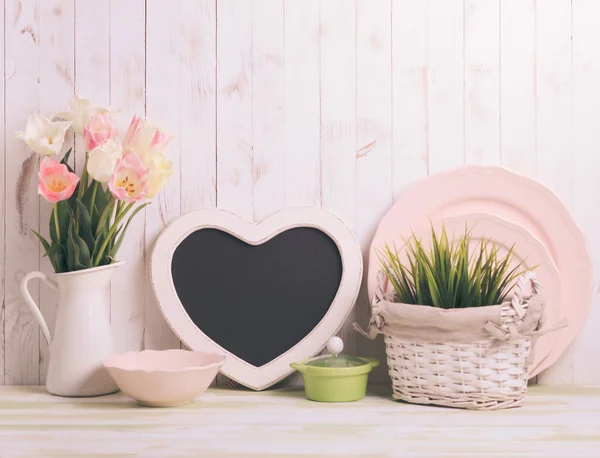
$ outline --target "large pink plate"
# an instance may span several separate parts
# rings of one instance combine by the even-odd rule
[[[525,228],[544,245],[559,271],[565,298],[559,305],[561,312],[568,322],[568,326],[549,335],[543,342],[550,342],[550,349],[536,345],[536,360],[530,372],[532,377],[552,365],[576,337],[587,317],[591,303],[592,293],[592,264],[584,235],[571,217],[567,209],[553,192],[538,182],[501,167],[468,166],[457,170],[430,176],[409,187],[397,200],[380,222],[371,245],[369,257],[368,280],[369,295],[374,295],[377,274],[379,267],[376,252],[384,243],[402,240],[400,235],[409,235],[412,228],[417,229],[440,219],[476,213],[495,215]],[[548,322],[549,327],[557,322]],[[543,351],[548,353],[542,358]]]

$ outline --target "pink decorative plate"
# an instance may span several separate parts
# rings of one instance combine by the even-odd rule
[[[371,244],[368,277],[369,294],[373,295],[376,285],[376,278],[379,267],[376,252],[384,243],[400,239],[400,235],[410,235],[411,227],[416,230],[440,219],[477,213],[495,215],[525,228],[544,245],[556,265],[561,276],[565,299],[559,306],[568,323],[567,327],[551,334],[536,345],[535,361],[530,372],[531,378],[552,365],[570,344],[583,326],[591,305],[592,289],[592,264],[584,235],[571,217],[567,209],[553,192],[540,183],[501,167],[468,166],[454,171],[430,176],[413,185],[402,194],[381,221]],[[548,322],[549,327],[556,322]]]

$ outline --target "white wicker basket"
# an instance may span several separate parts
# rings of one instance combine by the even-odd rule
[[[388,366],[393,386],[393,395],[395,399],[417,404],[431,404],[461,408],[487,410],[508,408],[522,405],[527,389],[528,374],[527,369],[527,362],[531,347],[531,337],[520,337],[499,341],[490,335],[490,339],[467,343],[431,343],[407,341],[384,332]],[[524,275],[515,288],[513,300],[502,305],[502,325],[507,331],[516,329],[511,325],[523,318],[527,311],[527,298],[521,293],[526,283],[531,283],[532,294],[537,293],[540,288],[533,275]],[[380,289],[374,301],[380,300],[383,296]]]

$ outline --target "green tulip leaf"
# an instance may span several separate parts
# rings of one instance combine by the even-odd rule
[[[115,200],[106,205],[100,216],[95,229],[94,233],[97,238],[101,231],[105,231],[108,233],[110,222],[111,217],[115,204]]]
[[[96,235],[95,242],[92,257],[92,259],[96,259],[95,258],[106,237],[107,232],[105,227],[104,228],[100,230],[100,232]]]
[[[69,228],[69,242],[67,247],[71,246],[71,254],[68,253],[69,263],[70,270],[80,270],[92,267],[90,252],[86,243],[77,233],[74,229],[75,224],[71,224]]]
[[[69,149],[65,154],[63,158],[60,162],[60,163],[65,165],[68,167],[69,171],[73,173],[73,171],[71,167],[70,167],[68,163],[70,156],[72,152],[72,148],[69,148]]]
[[[95,244],[95,240],[92,234],[92,225],[90,216],[87,209],[83,203],[79,199],[75,202],[77,202],[79,213],[79,233],[87,245],[89,252],[93,252]]]
[[[115,258],[117,253],[120,248],[124,238],[126,230],[133,219],[136,215],[138,213],[150,203],[148,202],[137,207],[129,217],[124,227],[122,226],[120,227],[115,235],[114,240],[115,240],[114,245],[110,250],[108,255],[112,258]]]
[[[40,234],[36,231],[32,229],[32,233],[37,237],[44,248],[44,249],[47,255],[50,249],[50,245],[48,241]]]

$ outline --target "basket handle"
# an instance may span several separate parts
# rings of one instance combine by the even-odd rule
[[[371,300],[371,305],[372,305],[383,300],[384,298],[386,286],[386,277],[383,271],[379,269],[377,276],[377,281],[375,293]]]
[[[384,299],[385,283],[385,274],[380,270],[377,276],[377,284],[375,293],[371,299],[370,303],[371,307],[371,317],[365,332],[357,322],[353,322],[353,329],[365,337],[373,340],[377,335],[384,323],[383,317],[378,314],[378,303]]]
[[[527,314],[524,304],[534,295],[541,294],[542,288],[533,271],[528,271],[521,275],[513,289],[513,296],[511,301],[511,305],[515,311],[520,320]],[[531,288],[531,294],[527,296],[525,294],[525,289],[528,283]]]

